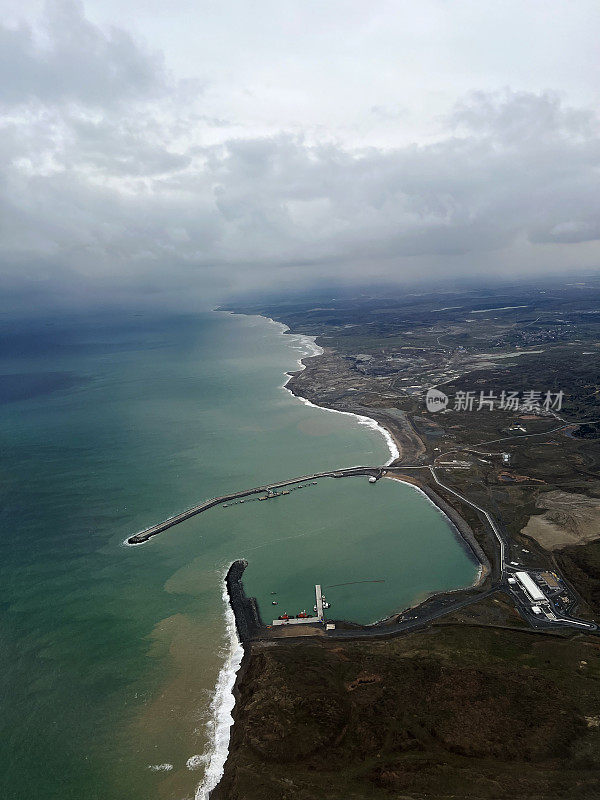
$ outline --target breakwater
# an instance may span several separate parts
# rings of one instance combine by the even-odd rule
[[[247,597],[245,593],[242,581],[242,576],[249,563],[244,559],[240,559],[233,562],[228,571],[225,579],[229,602],[235,618],[236,627],[239,638],[242,643],[249,641],[264,626],[261,619],[256,599]]]
[[[133,535],[126,540],[126,544],[133,545],[142,544],[154,536],[180,523],[213,507],[255,494],[263,492],[271,492],[276,489],[324,477],[340,478],[364,475],[377,478],[382,477],[385,467],[359,466],[344,469],[332,470],[303,476],[253,488],[210,499]]]

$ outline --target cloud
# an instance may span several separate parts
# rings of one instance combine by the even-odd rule
[[[450,267],[454,274],[471,275],[498,268],[512,273],[598,264],[600,233],[600,194],[597,189],[600,148],[597,120],[590,110],[570,108],[551,92],[471,92],[458,101],[433,140],[394,147],[359,147],[285,131],[264,134],[237,129],[235,119],[220,121],[205,112],[202,82],[175,83],[167,76],[159,57],[150,54],[121,29],[103,30],[86,20],[79,4],[51,4],[41,27],[0,28],[2,59],[15,78],[0,87],[4,111],[0,124],[0,246],[2,253],[1,285],[13,302],[54,303],[134,295],[164,303],[164,297],[217,299],[231,290],[272,286],[273,282],[302,285],[318,280],[404,279],[408,276],[434,276]]]
[[[70,101],[87,105],[104,107],[134,97],[159,91],[165,81],[162,57],[142,50],[125,31],[114,28],[106,33],[85,18],[82,5],[74,0],[62,0],[48,3],[42,23],[42,35],[37,35],[32,28],[23,24],[14,28],[0,26],[0,70],[4,78],[0,84],[0,102],[7,104],[21,104],[34,100],[50,103]]]
[[[490,93],[475,91],[457,103],[449,117],[449,121],[459,128],[464,127],[468,132],[486,135],[506,144],[538,143],[566,136],[572,139],[580,137],[587,138],[592,134],[596,126],[596,120],[591,110],[583,109],[565,108],[558,94],[547,91],[537,94],[529,92],[513,92],[506,89],[502,92]]]

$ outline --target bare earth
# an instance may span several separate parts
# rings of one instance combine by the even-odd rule
[[[536,502],[536,507],[547,509],[544,514],[530,517],[526,526],[522,529],[522,533],[534,539],[543,547],[549,550],[561,549],[568,546],[583,544],[600,538],[600,498],[588,497],[584,495],[555,490],[541,495]]]

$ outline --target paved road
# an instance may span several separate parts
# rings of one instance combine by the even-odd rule
[[[429,465],[429,469],[436,483],[444,489],[457,497],[483,514],[486,518],[495,536],[499,543],[500,553],[500,571],[502,576],[505,569],[505,542],[499,530],[497,525],[489,513],[484,509],[457,492],[439,480],[433,465]]]
[[[407,610],[405,619],[392,626],[373,626],[358,630],[338,630],[327,632],[328,638],[359,638],[388,637],[397,635],[401,633],[417,630],[424,627],[431,622],[448,614],[466,607],[494,594],[498,591],[500,587],[494,586],[484,592],[480,592],[469,597],[448,601],[449,595],[441,595],[433,600],[431,606],[422,612],[417,608]]]

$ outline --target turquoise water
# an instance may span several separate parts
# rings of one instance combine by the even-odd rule
[[[128,535],[214,494],[311,471],[361,463],[383,463],[389,457],[384,438],[348,417],[306,407],[281,388],[286,370],[294,369],[300,342],[262,319],[215,314],[177,317],[125,316],[3,324],[0,351],[1,520],[0,719],[0,796],[8,799],[138,800],[191,798],[203,775],[203,755],[210,746],[210,702],[227,644],[221,590],[223,573],[232,558],[248,557],[248,588],[256,593],[267,618],[273,589],[294,610],[312,603],[313,584],[374,577],[385,582],[327,590],[336,614],[365,620],[384,615],[428,591],[471,582],[476,570],[433,507],[411,489],[383,480],[373,487],[365,480],[327,481],[273,501],[210,511],[134,549],[121,544]]]
[[[312,614],[315,601],[314,584],[320,584],[331,607],[327,616],[369,624],[407,607],[433,587],[444,589],[458,588],[473,580],[475,571],[449,530],[446,518],[414,488],[388,478],[371,486],[366,478],[350,478],[342,480],[321,479],[318,483],[284,497],[254,504],[251,514],[242,505],[222,512],[246,518],[239,522],[241,543],[254,533],[254,540],[243,547],[249,565],[243,578],[247,594],[257,597],[263,620],[268,623],[282,613],[296,614],[304,609]]]

